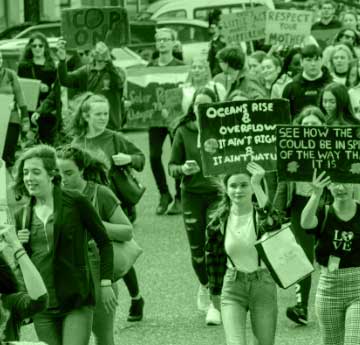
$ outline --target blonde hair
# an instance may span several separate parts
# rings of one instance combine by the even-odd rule
[[[187,76],[185,83],[188,84],[193,85],[193,79],[192,70],[192,66],[195,61],[200,60],[202,63],[206,68],[206,74],[204,86],[205,85],[211,80],[211,72],[209,64],[206,58],[200,57],[198,56],[193,58],[190,65],[190,69]]]
[[[340,51],[344,51],[347,55],[349,59],[349,63],[351,63],[354,58],[353,54],[350,49],[349,47],[348,47],[344,44],[339,44],[335,45],[329,54],[329,66],[332,72],[334,72],[335,71],[333,62],[333,58],[336,53]]]
[[[176,41],[178,36],[176,31],[170,28],[164,27],[165,28],[156,29],[155,38],[156,40],[157,35],[161,33],[166,33],[170,35],[172,40],[175,41]]]
[[[84,114],[87,114],[91,109],[92,104],[101,102],[109,104],[109,103],[106,97],[102,95],[91,93],[93,92],[87,92],[79,97],[75,102],[75,110],[72,117],[72,121],[70,121],[70,126],[69,130],[71,131],[73,135],[78,136],[84,136],[87,132],[88,124],[84,117]]]

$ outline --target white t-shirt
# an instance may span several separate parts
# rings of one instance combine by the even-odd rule
[[[259,267],[258,262],[258,255],[255,247],[255,243],[257,239],[253,217],[253,210],[251,213],[239,216],[232,213],[230,213],[227,224],[225,238],[225,250],[227,254],[232,260],[233,264],[228,259],[227,266],[232,269],[234,264],[237,270],[248,273],[256,271]]]

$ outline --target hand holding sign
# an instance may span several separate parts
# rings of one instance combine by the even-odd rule
[[[258,164],[254,162],[250,162],[247,166],[247,170],[251,173],[251,185],[260,185],[262,179],[264,178],[265,174],[265,170]]]
[[[314,170],[314,171],[312,183],[313,192],[316,196],[320,197],[322,195],[324,188],[330,185],[331,181],[329,176],[326,176],[325,178],[326,173],[324,170],[319,176],[315,176],[317,175],[317,169]]]
[[[57,55],[60,61],[64,61],[66,58],[66,41],[61,38],[60,38],[57,43]]]

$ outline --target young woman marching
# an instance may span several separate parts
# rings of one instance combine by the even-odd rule
[[[49,304],[47,310],[35,315],[34,320],[35,329],[39,339],[50,345],[87,345],[90,339],[95,301],[94,283],[91,277],[88,255],[88,240],[90,236],[94,239],[99,249],[101,270],[101,297],[107,311],[111,312],[118,304],[112,287],[113,269],[113,249],[105,229],[96,211],[89,201],[79,193],[63,190],[60,186],[61,180],[56,163],[56,153],[54,149],[45,145],[39,145],[28,150],[18,160],[15,187],[17,194],[30,197],[30,203],[16,214],[16,226],[19,239],[24,245],[32,261],[41,274],[49,294]]]
[[[71,125],[71,130],[75,136],[73,144],[92,152],[106,162],[110,168],[112,166],[128,166],[138,171],[142,171],[145,163],[145,156],[136,146],[125,138],[120,132],[116,132],[106,128],[109,120],[109,104],[107,99],[103,96],[90,93],[86,93],[81,99]],[[138,282],[135,270],[133,267],[123,278],[132,299],[128,317],[128,321],[140,321],[143,316],[144,301],[140,293]],[[120,200],[122,208],[131,221],[135,221],[136,215],[135,210],[135,206],[126,204],[123,200]]]
[[[197,306],[199,310],[207,312],[206,323],[217,325],[221,323],[220,312],[209,302],[208,280],[205,263],[205,231],[208,220],[208,215],[212,204],[218,200],[219,189],[216,178],[205,178],[201,170],[201,162],[200,151],[198,147],[198,139],[199,131],[197,122],[198,112],[198,106],[203,103],[211,103],[217,101],[217,97],[213,90],[205,87],[197,90],[194,95],[193,101],[186,116],[181,121],[176,130],[169,165],[169,174],[176,178],[181,178],[181,200],[185,227],[191,251],[191,256],[193,268],[200,283],[197,299]]]
[[[312,183],[313,191],[301,215],[301,226],[305,229],[312,229],[317,241],[315,252],[316,261],[322,266],[315,301],[315,309],[320,325],[320,329],[323,345],[355,345],[360,343],[360,257],[360,207],[353,197],[354,191],[354,185],[350,183],[343,183],[331,182],[330,178],[325,176],[325,171],[318,175],[315,169]],[[332,204],[322,209],[318,206],[325,187],[328,187],[334,200]]]
[[[78,191],[86,196],[88,200],[92,202],[97,209],[110,239],[114,241],[126,241],[131,240],[133,227],[121,208],[120,202],[111,190],[105,186],[107,175],[106,165],[92,156],[87,152],[79,148],[70,146],[64,146],[57,151],[58,164],[62,178],[64,188]],[[94,277],[97,302],[94,314],[93,331],[98,345],[114,345],[114,334],[115,308],[111,313],[107,313],[104,305],[99,297],[100,287],[99,264],[99,256],[92,240],[89,250],[90,263]],[[118,287],[116,281],[112,285],[115,295],[118,296]]]
[[[221,296],[221,312],[225,333],[227,345],[246,345],[246,326],[247,312],[250,311],[250,315],[253,333],[258,345],[274,345],[278,311],[277,302],[277,288],[269,272],[259,258],[254,245],[263,232],[278,229],[281,225],[281,220],[268,202],[268,198],[261,185],[265,173],[264,169],[255,162],[250,162],[245,171],[226,176],[224,180],[225,194],[213,215],[210,223],[207,228],[206,259],[207,270],[209,279],[209,288],[218,308],[220,307],[219,298],[214,298]],[[258,204],[253,203],[254,194]]]

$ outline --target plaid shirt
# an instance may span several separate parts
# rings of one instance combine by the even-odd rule
[[[205,256],[206,266],[209,284],[209,288],[211,295],[220,295],[222,290],[223,280],[227,267],[227,255],[225,251],[225,232],[230,210],[226,208],[223,213],[217,217],[212,219],[208,225],[206,230],[207,234],[207,238],[205,246]],[[261,237],[264,232],[278,230],[284,221],[283,215],[277,210],[273,208],[269,201],[264,208],[259,208],[258,205],[254,204],[254,209],[256,213],[256,220],[255,229],[257,234],[257,238]],[[269,225],[269,217],[273,221]]]

